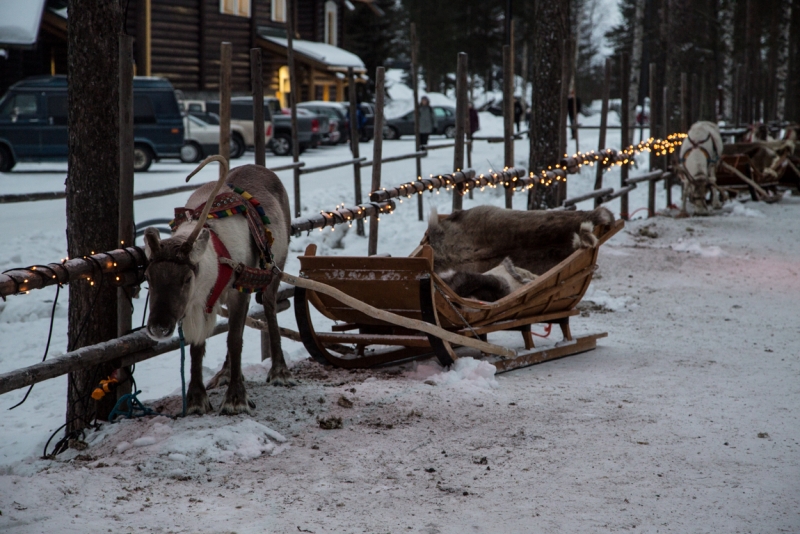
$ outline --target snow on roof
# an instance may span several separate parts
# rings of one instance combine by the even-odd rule
[[[363,61],[356,55],[352,53],[335,46],[324,43],[301,40],[293,40],[293,48],[296,53],[303,55],[331,67],[338,67],[343,68],[352,67],[356,69],[366,69]],[[288,47],[288,43],[286,38],[280,37],[268,36],[264,35],[263,38],[269,41],[284,47]]]
[[[28,46],[35,44],[38,36],[45,0],[28,0],[21,2],[2,0],[0,4],[0,44]]]

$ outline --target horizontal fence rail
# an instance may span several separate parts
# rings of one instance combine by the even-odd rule
[[[156,342],[141,330],[135,332],[104,342],[82,348],[24,368],[0,374],[0,395],[5,393],[86,368],[105,363],[112,363],[117,370],[180,348],[180,341],[177,335],[166,341]],[[290,308],[289,299],[293,294],[294,287],[291,291],[283,290],[278,295],[278,312]],[[217,323],[211,335],[215,336],[227,332],[229,328],[228,320],[224,320]],[[248,318],[260,321],[265,319],[263,310],[249,312]]]

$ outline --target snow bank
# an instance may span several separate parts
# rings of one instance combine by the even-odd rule
[[[759,210],[750,208],[741,203],[735,202],[732,208],[728,213],[729,216],[747,217],[762,218],[767,216]]]
[[[251,460],[265,454],[274,454],[279,450],[276,444],[285,443],[287,439],[276,431],[249,418],[236,420],[225,417],[206,416],[201,418],[193,417],[177,419],[158,417],[147,420],[122,421],[113,425],[109,425],[92,440],[88,451],[91,455],[96,452],[107,464],[108,456],[120,460],[137,461],[153,458],[175,462],[190,462],[194,463],[244,461]]]
[[[468,389],[498,389],[499,385],[495,377],[496,367],[485,361],[475,359],[471,357],[464,357],[456,360],[449,370],[445,371],[441,365],[433,362],[426,362],[418,365],[413,377],[426,380],[440,386],[457,386]]]
[[[703,257],[719,257],[725,255],[724,251],[718,246],[713,245],[709,246],[702,245],[694,239],[684,241],[680,239],[678,243],[670,244],[669,247],[673,250],[679,252],[686,252],[696,254]]]
[[[626,296],[614,297],[604,290],[597,289],[594,285],[590,285],[585,294],[582,300],[583,303],[590,302],[607,310],[617,312],[622,311],[626,311],[631,308],[630,306],[631,298]]]

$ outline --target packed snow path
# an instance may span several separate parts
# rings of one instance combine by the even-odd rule
[[[0,527],[5,532],[79,531],[150,532],[426,532],[575,532],[631,530],[653,532],[795,532],[799,529],[800,429],[796,407],[800,401],[797,308],[800,297],[800,247],[793,226],[800,200],[790,196],[778,205],[748,204],[705,219],[636,221],[601,249],[599,268],[573,332],[608,330],[596,351],[493,377],[490,370],[469,360],[458,370],[445,373],[430,361],[400,368],[352,372],[326,368],[306,360],[293,367],[302,384],[289,390],[265,385],[266,368],[256,364],[247,369],[248,387],[258,406],[255,417],[165,419],[128,422],[103,430],[89,449],[63,460],[19,465],[0,479]],[[322,430],[317,419],[342,418],[342,429]],[[176,412],[179,399],[173,395],[155,406]]]

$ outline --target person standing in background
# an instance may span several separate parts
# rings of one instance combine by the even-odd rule
[[[420,146],[425,147],[428,143],[429,136],[436,128],[437,124],[434,112],[427,97],[423,96],[420,101],[419,112],[419,118]]]
[[[473,104],[474,103],[469,103],[468,109],[469,111],[469,138],[471,139],[476,131],[480,130],[479,117],[478,113]]]

